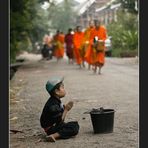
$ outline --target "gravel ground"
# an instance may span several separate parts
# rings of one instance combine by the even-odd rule
[[[23,131],[15,134],[10,131],[10,148],[62,148],[60,147],[69,148],[138,148],[139,142],[139,96],[139,67],[138,58],[106,58],[105,66],[102,69],[102,75],[94,74],[91,70],[83,69],[79,69],[76,64],[72,65],[68,64],[66,58],[57,63],[55,59],[47,61],[40,60],[42,56],[27,54],[24,57],[29,61],[21,67],[15,74],[10,83],[10,111],[9,115],[10,119],[10,129],[13,129]],[[44,141],[45,137],[45,134],[40,126],[39,119],[43,107],[48,98],[48,94],[45,89],[45,84],[49,77],[54,75],[61,75],[65,77],[64,83],[67,94],[62,100],[65,103],[71,100],[74,100],[74,106],[67,116],[66,121],[76,120],[79,122],[80,128],[79,134],[74,138],[66,140],[59,140],[55,143],[51,143]],[[91,115],[83,113],[94,108],[98,108],[100,107],[115,109],[114,125],[114,129],[112,133],[104,134],[94,134],[90,116]],[[38,142],[39,138],[43,141]]]

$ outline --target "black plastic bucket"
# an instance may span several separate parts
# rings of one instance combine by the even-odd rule
[[[99,109],[93,109],[90,113],[92,123],[93,127],[94,133],[109,133],[113,132],[114,120],[114,111],[115,113],[114,109],[105,109],[101,108]]]

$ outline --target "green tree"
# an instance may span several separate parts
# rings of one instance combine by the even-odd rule
[[[38,41],[42,41],[43,36],[48,33],[49,29],[55,29],[53,30],[59,29],[64,32],[67,32],[68,27],[73,27],[74,23],[75,14],[71,6],[71,1],[69,0],[65,0],[63,3],[59,4],[56,3],[56,0],[49,0],[49,8],[46,10],[41,8],[41,6],[46,0],[17,0],[11,0],[10,5],[10,58],[11,62],[15,61],[16,54],[21,50],[26,50],[31,51],[34,47],[35,42]]]
[[[138,8],[137,10],[138,6],[138,0],[118,0],[118,2],[120,2],[122,6],[122,8],[128,10],[128,12],[137,14],[138,12]]]
[[[10,5],[10,60],[13,61],[15,60],[15,57],[17,53],[20,49],[16,48],[18,47],[17,43],[26,39],[26,35],[28,29],[29,30],[31,29],[31,25],[29,24],[27,20],[28,20],[29,14],[25,11],[27,8],[27,1],[23,0],[22,1],[16,0],[11,0]]]
[[[54,13],[52,10],[53,14],[52,12],[52,18],[50,15],[50,17],[52,21],[52,26],[56,29],[58,29],[64,32],[65,33],[67,32],[68,28],[73,27],[74,27],[75,20],[73,19],[76,17],[76,13],[73,9],[71,3],[72,5],[72,1],[70,0],[65,0],[60,4],[59,5],[52,7],[55,8],[56,6],[56,9],[54,9]],[[51,9],[50,10],[51,12]]]
[[[47,33],[48,27],[49,26],[48,21],[48,14],[41,8],[41,4],[39,1],[35,0],[30,1],[28,0],[21,0],[23,1],[17,0],[11,0],[10,5],[10,61],[13,62],[15,61],[16,54],[21,50],[26,50],[31,51],[35,42],[41,40],[44,34]]]
[[[125,52],[137,52],[138,50],[138,16],[134,14],[130,13],[124,13],[123,11],[119,11],[121,12],[118,12],[117,22],[112,23],[107,26],[108,32],[109,35],[112,36],[112,42],[113,56],[120,56],[120,53]]]

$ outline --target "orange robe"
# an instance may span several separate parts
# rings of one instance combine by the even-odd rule
[[[60,35],[55,35],[54,38],[55,49],[54,50],[54,56],[57,58],[63,58],[64,54],[64,35],[58,34]]]
[[[84,37],[83,44],[85,48],[85,53],[84,58],[87,63],[90,64],[92,63],[91,57],[91,53],[89,52],[91,52],[90,45],[90,39],[92,32],[94,29],[94,27],[89,27],[85,30],[84,35]]]
[[[82,57],[80,51],[82,47],[82,45],[84,34],[83,32],[75,32],[74,36],[73,37],[74,52],[74,55],[76,59],[77,64],[81,64],[82,62]]]
[[[89,47],[91,58],[91,64],[96,64],[101,65],[99,64],[104,65],[105,61],[105,52],[104,50],[100,52],[98,52],[92,47],[95,35],[96,36],[97,36],[99,40],[101,40],[105,41],[107,38],[107,32],[105,27],[104,26],[100,26],[98,30],[95,28],[92,32],[90,39],[90,47]],[[105,50],[105,45],[104,48]]]

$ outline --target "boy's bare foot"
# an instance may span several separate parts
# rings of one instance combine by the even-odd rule
[[[50,135],[45,137],[48,138],[46,139],[50,142],[56,142],[56,138],[55,140],[54,136]]]

